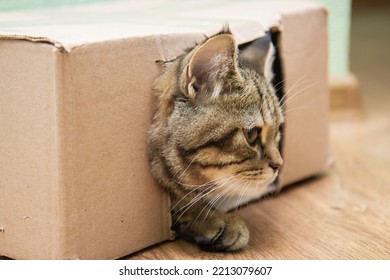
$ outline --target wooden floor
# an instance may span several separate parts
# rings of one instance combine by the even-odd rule
[[[386,30],[390,25],[390,15],[385,9],[354,9],[351,44],[351,70],[358,78],[361,85],[362,109],[332,112],[331,131],[331,138],[337,162],[327,173],[287,188],[275,197],[261,201],[239,210],[239,214],[248,224],[251,234],[249,248],[240,252],[227,254],[203,252],[195,246],[182,240],[168,241],[127,257],[125,259],[390,259],[390,52],[390,31]]]

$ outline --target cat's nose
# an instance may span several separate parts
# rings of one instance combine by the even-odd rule
[[[281,156],[279,151],[275,148],[269,150],[269,153],[266,153],[265,156],[268,160],[269,167],[270,166],[273,170],[275,172],[277,172],[281,167],[283,163],[283,160]]]
[[[281,164],[277,162],[272,162],[270,163],[269,164],[269,165],[273,170],[275,172],[279,170],[281,166]]]

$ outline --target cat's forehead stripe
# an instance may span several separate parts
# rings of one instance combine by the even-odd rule
[[[259,110],[257,113],[252,114],[244,120],[246,128],[249,129],[250,129],[256,126],[258,127],[262,127],[265,123],[261,113]]]
[[[271,109],[275,106],[272,106],[270,98],[268,94],[263,94],[262,97],[262,102],[264,106],[263,115],[264,113],[264,119],[266,123],[271,123],[274,121],[273,110]]]

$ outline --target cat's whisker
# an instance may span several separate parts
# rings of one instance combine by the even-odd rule
[[[239,196],[237,206],[235,208],[235,213],[237,213],[237,211],[242,202],[245,193],[250,184],[248,181],[242,189]],[[258,185],[256,185],[256,190],[258,187]]]
[[[308,88],[318,83],[318,81],[314,79],[312,79],[308,80],[300,81],[298,84],[297,82],[293,84],[279,101],[279,103],[282,107],[285,103],[286,105],[287,99],[293,98],[291,97],[297,94],[297,92],[302,92],[302,88],[298,88],[300,87],[304,87],[305,90],[307,86]],[[291,95],[289,94],[293,92],[295,92]]]
[[[215,209],[219,208],[222,203],[223,203],[228,197],[230,201],[232,197],[232,196],[228,195],[231,193],[233,193],[233,190],[234,192],[236,188],[241,186],[242,182],[244,182],[244,179],[240,178],[239,179],[236,183],[238,184],[231,185],[233,186],[228,190],[229,192],[229,194],[226,191],[227,195],[220,200],[221,199],[216,200],[214,206],[217,202],[218,204],[216,208],[215,206]]]
[[[174,178],[174,182],[179,185],[187,188],[197,188],[206,186],[210,184],[211,184],[211,182],[207,182],[203,184],[186,184],[175,179]]]
[[[301,89],[293,93],[280,104],[280,107],[284,110],[288,104],[291,104],[291,102],[298,98],[300,98],[308,94],[313,94],[313,91],[308,91],[306,90],[313,86],[316,84],[314,83],[309,85],[308,86]]]
[[[287,79],[284,79],[278,82],[277,84],[273,85],[273,87],[275,91],[278,91],[284,86],[285,82],[289,79],[285,78]]]
[[[280,105],[282,109],[285,109],[285,105],[286,107],[287,103],[291,103],[291,102],[299,97],[300,98],[308,94],[312,94],[314,92],[310,91],[308,91],[306,90],[318,84],[318,82],[314,82],[310,84],[301,89],[290,96],[283,101],[284,102]],[[287,95],[288,94],[284,95],[287,96]]]
[[[229,199],[233,198],[228,194],[231,193],[237,188],[240,187],[243,181],[244,180],[239,178],[236,182],[228,187],[225,191],[221,193],[211,201],[208,203],[209,207],[209,209],[204,219],[204,221],[211,210],[212,209],[214,209],[213,213],[217,210],[224,201],[229,198]],[[218,206],[217,204],[218,202]]]
[[[273,87],[276,92],[283,88],[287,82],[293,80],[294,78],[292,77],[288,77],[290,78],[286,78],[278,82],[277,84],[273,85]],[[303,84],[310,80],[306,80],[302,81],[306,76],[307,78],[307,74],[305,74],[298,79],[294,81],[294,83],[290,89],[290,90],[294,88],[299,85]],[[280,98],[283,99],[283,98],[284,97]]]
[[[200,196],[204,194],[206,195],[208,194],[207,191],[213,188],[218,182],[223,181],[229,180],[230,178],[231,177],[227,178],[223,177],[225,178],[218,178],[214,180],[212,180],[200,185],[194,185],[184,184],[175,180],[175,182],[182,186],[189,187],[190,187],[193,189],[187,193],[183,196],[181,198],[172,208],[171,206],[171,210],[175,209],[185,198],[202,188],[206,188],[203,190],[199,192],[192,200],[196,199]],[[176,211],[179,211],[186,206],[184,206],[178,210]],[[199,198],[203,198],[203,195],[202,197]]]
[[[225,200],[227,199],[231,200],[233,198],[229,194],[234,192],[236,188],[240,187],[245,180],[241,178],[235,182],[235,183],[230,186],[222,193],[218,195],[219,196],[215,198],[213,202],[208,204],[209,208],[209,209],[204,218],[203,223],[207,217],[207,216],[211,210],[213,210],[212,214],[214,214],[223,202],[227,201]],[[247,183],[244,187],[245,191],[249,184]],[[204,206],[207,207],[207,206],[208,205]],[[242,190],[240,193],[241,194]],[[218,206],[217,204],[218,202]]]
[[[224,190],[215,197],[205,205],[199,213],[197,217],[195,218],[194,223],[200,217],[204,210],[205,211],[208,207],[209,209],[203,218],[203,222],[205,221],[211,209],[216,209],[213,207],[215,204],[217,200],[218,202],[219,198],[224,197],[225,194],[231,189],[240,184],[240,183],[239,179],[236,183],[235,181],[232,185],[230,185]],[[226,186],[224,184],[216,187],[216,189],[218,189]]]
[[[301,85],[307,81],[309,80],[302,80],[308,75],[306,74],[302,76],[296,80],[295,80],[293,84],[290,88],[284,95],[280,100],[280,103],[282,103],[284,99],[288,96],[289,92],[293,91],[297,86]],[[287,79],[286,78],[283,82],[285,84],[286,81],[287,83]]]
[[[191,201],[180,208],[181,209],[175,210],[178,212],[182,210],[187,207],[187,206],[193,202],[197,202],[210,192],[211,192],[214,187],[215,186],[211,184],[206,188],[198,193],[196,195]],[[194,189],[181,198],[171,209],[172,210],[173,210],[188,196],[195,192],[200,188],[204,186],[200,186],[200,187]]]
[[[189,206],[191,207],[192,205],[193,204],[197,202],[214,191],[215,191],[215,186],[216,185],[212,184],[205,189],[196,194],[197,195],[193,198],[186,204],[179,209],[175,211],[177,211],[177,212],[181,211]],[[175,207],[171,208],[173,209],[187,196],[189,195],[187,194],[177,203],[176,203]]]
[[[226,183],[234,177],[235,176],[231,176],[226,179],[220,180],[219,179],[219,184],[214,185],[213,183],[211,186],[210,186],[205,190],[204,190],[198,194],[188,203],[176,211],[177,212],[181,212],[177,220],[179,220],[187,211],[188,210],[199,201],[206,196],[215,191]],[[180,203],[176,203],[176,207],[178,204]],[[181,201],[184,199],[182,198],[180,201]],[[217,185],[221,184],[220,185],[220,186]]]
[[[225,195],[232,192],[233,192],[235,188],[241,185],[242,181],[240,178],[237,180],[232,184],[225,190],[217,196],[212,200],[209,203],[210,206],[216,209],[222,204],[217,202],[221,201],[220,197],[221,198],[223,198],[222,201],[224,201],[227,197],[231,197],[229,195]],[[217,207],[214,206],[218,203]]]
[[[203,184],[199,185],[190,185],[181,183],[175,180],[175,182],[182,186],[189,187],[190,187],[193,189],[190,191],[185,195],[173,206],[171,210],[172,210],[175,208],[188,196],[202,188],[206,187],[207,188],[199,193],[201,194],[206,191],[213,187],[214,185],[213,181],[215,181],[215,180],[207,182]],[[197,195],[199,195],[198,193]]]
[[[188,203],[182,207],[178,210],[175,212],[179,213],[180,211],[180,214],[176,220],[173,224],[174,227],[176,224],[185,213],[199,201],[205,196],[209,195],[214,189],[211,189],[211,191],[204,193],[206,194],[200,195],[198,194],[197,196]]]
[[[314,83],[314,84],[318,83],[318,80],[316,79],[310,79],[304,80],[298,79],[288,90],[281,99],[280,101],[282,102],[287,98],[288,98],[290,93],[296,91],[299,87],[303,87],[310,86]]]
[[[222,188],[226,187],[230,188],[230,186],[234,185],[238,182],[233,182],[231,185],[230,182],[235,179],[236,179],[236,176],[234,175],[230,177],[230,180],[224,182],[220,182],[219,184],[215,186],[216,190],[218,190]],[[212,204],[213,201],[218,197],[222,196],[227,191],[225,190],[219,193],[207,203],[208,205]]]
[[[219,183],[217,182],[226,180],[227,177],[220,177],[209,181],[202,184],[186,184],[175,179],[174,180],[176,183],[184,187],[194,188],[201,187],[213,184],[213,185]]]
[[[185,169],[179,177],[178,175],[178,180],[181,180],[182,179],[189,168],[193,163],[199,156],[199,154],[195,156],[188,165]]]
[[[190,227],[191,228],[193,223],[195,223],[200,216],[204,210],[204,209],[208,207],[208,206],[207,202],[204,207],[202,209],[198,214],[198,215],[193,221]],[[178,219],[179,220],[189,208],[190,208],[198,201],[193,201],[192,203],[188,203],[190,204],[180,215]],[[213,191],[216,189],[214,189],[207,194],[207,195]]]
[[[303,106],[301,107],[289,108],[291,109],[287,110],[284,112],[285,114],[290,113],[294,111],[306,109],[311,109],[312,107],[307,106]]]

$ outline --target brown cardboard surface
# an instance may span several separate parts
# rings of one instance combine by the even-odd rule
[[[285,95],[284,100],[286,101],[285,112],[286,123],[284,129],[284,137],[282,150],[284,161],[279,183],[284,186],[315,174],[328,168],[334,159],[330,150],[329,135],[329,91],[327,71],[327,15],[325,9],[310,9],[304,13],[300,11],[301,17],[294,13],[282,13],[283,35],[281,39],[281,58],[283,62],[283,71],[285,79]]]
[[[42,45],[34,44],[24,41],[0,41],[0,118],[1,122],[0,153],[0,226],[4,229],[0,234],[0,253],[15,258],[28,258],[32,255],[36,258],[54,258],[57,254],[51,250],[58,241],[60,233],[59,209],[57,206],[59,202],[58,169],[58,146],[56,141],[58,130],[56,124],[56,99],[53,93],[55,89],[55,72],[54,54],[50,45]],[[13,52],[18,49],[17,55]]]
[[[61,176],[63,221],[66,226],[63,231],[62,241],[65,250],[63,254],[70,258],[116,258],[169,237],[169,229],[166,225],[169,221],[167,197],[155,184],[149,173],[149,167],[147,157],[146,135],[151,116],[151,110],[146,109],[152,107],[152,96],[150,86],[159,69],[153,63],[158,54],[156,46],[150,38],[108,42],[104,44],[92,44],[74,48],[70,54],[61,55],[60,75],[61,79],[59,98],[60,105],[59,118],[61,157]],[[145,75],[140,69],[149,69],[149,75]]]
[[[287,95],[286,120],[283,143],[284,168],[280,179],[281,187],[326,169],[332,158],[329,148],[328,129],[328,105],[326,55],[326,13],[321,6],[309,4],[283,5],[249,1],[241,3],[227,4],[223,7],[203,7],[195,13],[183,6],[166,10],[163,16],[150,22],[121,22],[65,25],[57,22],[54,13],[52,25],[27,25],[28,21],[0,28],[0,223],[0,254],[19,259],[108,259],[117,258],[167,239],[171,236],[168,196],[156,185],[149,171],[146,138],[153,111],[152,83],[160,70],[155,61],[161,59],[171,59],[181,54],[183,50],[219,29],[227,17],[233,32],[240,43],[248,42],[262,35],[268,29],[275,28],[281,31],[281,55]],[[98,4],[87,9],[82,6],[65,10],[99,14],[109,11],[147,11],[143,5],[127,2],[111,4]],[[41,17],[39,10],[37,14],[19,13],[21,19]],[[181,8],[181,17],[172,15]]]

